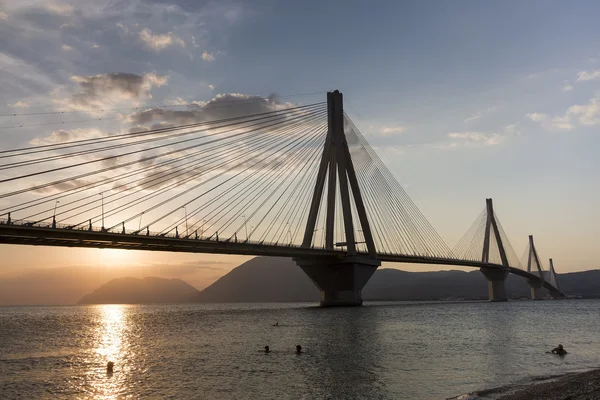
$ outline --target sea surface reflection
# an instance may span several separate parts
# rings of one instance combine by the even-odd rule
[[[148,306],[0,307],[0,399],[68,399],[177,398],[212,399],[235,398],[266,399],[308,398],[381,399],[443,399],[475,390],[526,382],[534,378],[594,367],[600,365],[600,325],[599,300],[491,303],[373,303],[361,308],[322,309],[303,304],[192,305]],[[544,352],[560,342],[565,345],[570,354],[564,358],[552,357]],[[293,349],[300,343],[306,353],[296,356]],[[115,362],[114,373],[106,373],[107,361]],[[273,352],[266,354],[260,350],[268,344]]]

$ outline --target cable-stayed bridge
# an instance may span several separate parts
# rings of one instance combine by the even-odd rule
[[[0,151],[0,243],[11,244],[292,257],[322,291],[321,305],[362,305],[361,290],[382,261],[478,267],[488,281],[490,301],[506,301],[504,283],[509,273],[520,275],[530,283],[533,298],[539,298],[544,287],[555,297],[563,296],[552,264],[545,270],[530,236],[526,268],[516,256],[489,199],[483,211],[453,249],[444,242],[377,155],[355,124],[344,112],[341,92],[328,92],[326,102],[300,105],[274,103],[246,105],[237,115],[224,115],[216,105],[182,111],[156,108],[134,114],[138,127],[112,134],[101,133],[64,139],[58,133],[25,147]]]

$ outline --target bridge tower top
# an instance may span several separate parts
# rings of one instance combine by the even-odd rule
[[[493,203],[491,198],[486,198],[486,210],[487,216],[485,229],[484,240],[482,255],[482,263],[489,263],[490,257],[490,241],[492,233],[493,233],[501,259],[502,264],[505,268],[510,266],[504,245],[493,208]]]
[[[536,249],[534,244],[533,235],[529,235],[529,246],[527,266],[527,272],[532,273],[533,266],[535,266],[539,275],[540,279],[544,280],[544,274],[543,276],[542,266]]]
[[[337,190],[339,186],[339,197],[341,204],[345,237],[345,242],[336,244],[346,246],[348,255],[356,255],[356,240],[354,228],[351,201],[352,197],[369,256],[376,259],[376,250],[368,219],[344,130],[343,96],[340,91],[327,92],[328,120],[328,130],[318,172],[302,246],[310,247],[312,243],[318,214],[327,180],[326,220],[325,227],[325,248],[334,249],[334,233],[336,200]]]

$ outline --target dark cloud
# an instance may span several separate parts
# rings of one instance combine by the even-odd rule
[[[160,127],[186,125],[198,122],[224,119],[238,116],[251,115],[288,108],[292,106],[290,103],[280,103],[275,96],[264,97],[235,93],[219,94],[211,100],[207,102],[194,102],[189,105],[187,110],[176,110],[161,108],[154,108],[133,114],[129,118],[132,123],[144,126],[150,126],[155,129]]]
[[[38,189],[32,192],[44,194],[53,193],[60,193],[65,191],[79,188],[90,184],[91,181],[80,179],[75,179]]]
[[[154,87],[160,87],[167,83],[167,77],[151,73],[140,75],[129,73],[109,73],[91,76],[74,76],[70,79],[78,85],[78,92],[73,94],[69,99],[56,100],[61,109],[75,110],[84,111],[92,113],[103,113],[105,108],[124,103],[136,104],[140,101],[151,98],[150,90]]]

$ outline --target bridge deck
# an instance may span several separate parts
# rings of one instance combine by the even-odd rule
[[[346,258],[346,250],[333,250],[320,248],[295,246],[267,243],[209,239],[205,238],[187,238],[139,233],[118,233],[93,230],[58,228],[22,225],[14,223],[10,224],[0,223],[0,243],[7,244],[90,248],[100,248],[199,253],[263,256],[296,257],[301,258]],[[502,265],[470,260],[447,258],[378,253],[376,259],[385,262],[463,266],[477,268],[483,267],[505,269]],[[529,280],[540,281],[540,277],[517,268],[508,267],[509,272],[523,277]],[[544,280],[543,286],[552,292],[562,294],[559,289]]]

